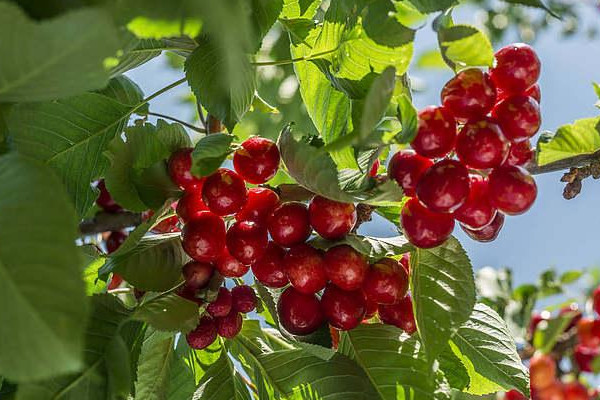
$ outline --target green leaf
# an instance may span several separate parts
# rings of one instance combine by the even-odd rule
[[[482,304],[476,304],[472,314],[467,322],[463,324],[453,337],[452,342],[453,351],[460,358],[470,375],[470,384],[468,392],[472,394],[483,394],[495,392],[502,389],[506,390],[515,389],[527,395],[529,394],[529,382],[527,368],[523,365],[517,352],[515,344],[507,329],[506,325],[500,316],[490,308]]]
[[[282,10],[279,18],[286,19],[292,19],[301,18],[312,19],[314,16],[321,3],[321,0],[284,0]]]
[[[448,62],[450,67],[456,70],[462,68],[472,66],[492,66],[494,58],[493,49],[490,41],[486,35],[473,26],[465,25],[454,25],[452,26],[443,26],[438,31],[438,39],[443,57]]]
[[[414,302],[415,318],[420,336],[429,360],[431,363],[445,348],[449,339],[470,316],[475,302],[475,285],[471,263],[466,253],[456,238],[451,237],[441,246],[430,249],[415,249],[411,256],[411,290]]]
[[[247,60],[242,59],[238,65],[229,65],[231,60],[223,53],[227,51],[208,39],[204,38],[199,41],[197,49],[187,58],[185,65],[186,76],[194,94],[208,112],[224,123],[227,128],[231,133],[236,123],[240,121],[243,116],[249,109],[253,100],[256,87],[254,72]]]
[[[0,156],[0,249],[0,338],[0,374],[14,382],[19,382],[44,379],[61,374],[75,372],[83,366],[83,323],[87,315],[85,287],[82,277],[83,258],[75,243],[77,237],[78,219],[59,180],[48,167],[38,162],[13,153]]]
[[[573,283],[577,281],[584,275],[584,271],[575,270],[571,270],[565,272],[561,274],[560,279],[561,283],[564,284],[569,284]]]
[[[114,336],[107,346],[104,357],[104,361],[106,366],[108,391],[114,398],[125,398],[130,394],[131,386],[133,381],[129,351],[127,345],[121,336]]]
[[[337,241],[331,241],[318,237],[310,241],[311,245],[320,249],[326,250],[332,247],[344,244],[351,246],[357,251],[367,256],[371,261],[376,261],[384,257],[389,257],[398,256],[409,251],[411,247],[404,236],[400,236],[385,238],[363,236],[351,233],[345,236],[344,239]]]
[[[573,124],[562,125],[557,131],[556,134],[550,137],[546,137],[542,136],[538,142],[537,163],[541,166],[548,164],[552,162],[583,154],[592,154],[600,149],[600,117],[576,120]]]
[[[401,122],[402,128],[401,132],[395,136],[395,140],[399,143],[409,143],[415,138],[418,128],[418,116],[417,111],[410,98],[408,95],[403,94],[395,98],[398,104],[398,118]]]
[[[338,352],[354,360],[362,369],[378,393],[370,399],[395,400],[426,399],[437,399],[434,393],[438,390],[448,390],[440,379],[438,374],[433,373],[430,368],[419,342],[415,336],[409,337],[396,327],[379,324],[363,324],[352,330],[340,333],[340,340]]]
[[[211,134],[205,136],[199,140],[194,149],[192,155],[192,167],[191,171],[193,175],[200,177],[208,176],[217,170],[228,156],[233,150],[231,146],[234,136],[227,134]]]
[[[195,389],[193,374],[180,357],[175,353],[175,335],[158,332],[154,330],[148,330],[143,344],[138,367],[138,378],[135,385],[136,399],[150,400],[177,399],[190,399]],[[173,390],[177,390],[177,396],[170,395]]]
[[[179,331],[185,333],[191,331],[198,325],[199,319],[199,309],[197,304],[191,301],[185,299],[175,293],[168,293],[164,294],[158,293],[148,293],[143,298],[141,302],[136,308],[131,318],[133,318],[147,323],[157,330],[173,332]]]
[[[417,68],[428,69],[442,69],[446,67],[445,61],[444,60],[439,49],[432,49],[421,53],[417,59],[416,64]]]
[[[289,126],[282,131],[278,141],[282,159],[291,177],[295,179],[297,183],[311,191],[333,200],[344,202],[361,202],[376,205],[395,205],[402,197],[402,189],[393,181],[388,181],[365,192],[355,193],[348,193],[342,190],[339,185],[331,184],[338,181],[338,173],[335,164],[327,152],[322,148],[314,147],[301,140],[295,140]]]
[[[504,0],[505,2],[513,4],[518,4],[531,7],[539,8],[544,10],[553,16],[560,19],[560,16],[553,11],[552,9],[547,6],[545,1],[541,0]]]
[[[384,116],[393,94],[395,86],[395,69],[392,67],[388,67],[374,80],[364,100],[364,107],[360,122],[360,135],[361,139],[366,139],[374,130]]]
[[[250,394],[239,373],[235,370],[231,361],[230,361],[226,352],[222,352],[219,358],[206,372],[202,378],[192,398],[198,400],[251,400]]]
[[[144,290],[162,292],[173,288],[181,279],[181,268],[187,262],[187,257],[183,251],[179,234],[164,234],[144,237],[136,247],[126,252],[117,252],[109,257],[100,271],[101,275],[111,272],[115,272],[119,274],[128,282],[137,288]]]
[[[362,22],[363,27],[368,37],[378,44],[391,48],[402,46],[414,41],[415,31],[404,25],[402,16],[398,15],[396,6],[397,2],[393,2],[389,0],[376,0],[369,3],[366,9],[366,13]]]
[[[106,288],[106,282],[98,279],[98,271],[104,263],[104,254],[94,245],[87,245],[80,247],[82,255],[85,261],[84,263],[83,278],[86,288],[86,295],[89,296],[96,294],[103,293]]]
[[[103,175],[109,163],[102,153],[106,150],[108,143],[124,128],[128,115],[136,108],[127,106],[104,95],[96,93],[87,93],[82,95],[66,99],[43,103],[26,103],[15,105],[9,116],[8,123],[12,138],[12,143],[19,152],[42,161],[53,167],[62,179],[79,215],[84,216],[95,200],[98,194],[91,187],[91,182]]]
[[[558,316],[542,322],[536,327],[533,339],[533,343],[536,349],[543,353],[548,353],[552,350],[562,334],[563,334],[575,316],[575,312]]]
[[[82,9],[70,12],[54,19],[41,22],[32,21],[15,4],[3,2],[0,5],[0,35],[4,38],[0,44],[0,102],[42,101],[66,97],[105,86],[109,78],[108,72],[104,66],[104,60],[115,54],[120,47],[115,27],[107,14],[99,9]]]
[[[453,6],[458,4],[458,0],[409,0],[409,2],[413,4],[419,11],[426,13],[430,13],[438,11],[443,11],[448,9]]]
[[[460,359],[453,351],[450,345],[440,354],[438,358],[439,366],[445,377],[452,388],[462,391],[470,384],[470,377],[467,370]]]
[[[253,41],[254,47],[249,50],[252,54],[259,50],[263,39],[276,21],[282,10],[283,4],[283,0],[251,0],[250,5],[251,10],[250,15],[251,24],[254,31],[254,37]]]

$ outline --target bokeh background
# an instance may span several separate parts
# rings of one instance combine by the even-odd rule
[[[541,109],[543,121],[542,130],[554,131],[560,126],[578,119],[598,115],[599,110],[593,106],[598,99],[592,88],[592,81],[600,82],[600,39],[596,33],[600,28],[600,8],[594,0],[554,1],[549,4],[563,12],[563,19],[559,20],[537,10],[482,0],[458,6],[454,14],[456,22],[476,25],[488,31],[496,49],[506,44],[517,41],[528,41],[534,46],[543,63],[540,82],[542,93]],[[600,181],[586,180],[581,194],[573,200],[565,200],[562,196],[564,184],[559,181],[562,173],[558,172],[536,176],[539,192],[537,201],[529,213],[516,217],[508,217],[499,238],[492,243],[482,244],[469,239],[459,227],[454,232],[467,251],[476,269],[486,266],[512,268],[515,285],[535,281],[542,271],[554,266],[558,272],[600,265]],[[293,121],[302,129],[311,130],[310,122],[300,104],[298,88],[290,65],[259,68],[259,92],[264,99],[281,110],[280,114],[249,113],[243,125],[234,132],[242,137],[253,134],[275,137],[285,123]],[[431,20],[417,33],[411,73],[415,105],[419,108],[429,104],[439,104],[439,90],[452,75],[452,71],[422,57],[436,47],[436,37],[430,26]],[[141,85],[146,94],[151,93],[181,77],[183,73],[178,58],[162,56],[129,73],[130,77]],[[182,87],[151,102],[151,111],[167,114],[198,125],[196,112],[188,88]],[[286,60],[290,58],[285,35],[276,29],[265,40],[260,60]],[[397,234],[396,226],[376,216],[373,221],[361,227],[361,232],[375,236],[392,236]]]

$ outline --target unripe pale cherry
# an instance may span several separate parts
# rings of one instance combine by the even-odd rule
[[[233,310],[231,310],[230,313],[223,317],[215,318],[217,327],[217,331],[218,335],[224,338],[231,339],[233,338],[241,331],[243,323],[243,319],[240,313]]]
[[[403,208],[400,219],[403,232],[409,241],[416,246],[422,248],[430,248],[438,246],[447,240],[450,236],[454,228],[454,219],[451,214],[434,212],[421,205],[417,198],[410,198]]]
[[[361,290],[349,291],[343,290],[332,284],[328,284],[321,298],[321,305],[323,313],[331,325],[336,328],[342,330],[351,330],[361,323],[366,313],[366,301],[364,295]]]
[[[243,208],[235,215],[236,221],[249,220],[262,224],[266,224],[274,209],[279,205],[280,201],[279,196],[273,191],[267,188],[256,187],[248,189],[248,196],[247,201]]]
[[[202,188],[202,198],[209,210],[218,215],[222,216],[231,215],[241,210],[246,203],[247,199],[247,191],[244,180],[235,172],[224,168],[219,168],[216,172],[206,178]]]
[[[304,243],[292,246],[283,259],[283,265],[287,276],[291,284],[297,291],[307,294],[315,293],[323,289],[327,282],[327,278],[324,266],[324,259],[321,251],[314,248]]]
[[[356,206],[352,203],[344,203],[331,200],[318,195],[312,198],[309,207],[309,218],[312,228],[321,236],[326,239],[331,240],[341,239],[350,232],[356,223],[357,219]]]
[[[396,181],[402,188],[406,196],[415,196],[417,184],[420,179],[427,169],[433,165],[433,161],[417,154],[414,151],[405,149],[400,151],[393,155],[388,165],[388,176]]]
[[[418,182],[417,187],[417,197],[430,211],[441,213],[449,213],[454,211],[460,207],[467,199],[469,192],[469,175],[466,167],[458,161],[449,159],[445,159],[438,162],[428,169]]]
[[[324,318],[319,300],[315,294],[304,294],[296,290],[292,287],[288,287],[283,292],[279,298],[277,305],[277,313],[282,326],[290,333],[296,335],[306,335],[312,333],[322,326]]]
[[[209,212],[205,212],[196,219],[187,223],[184,227],[182,234],[182,246],[186,253],[192,258],[197,261],[210,263],[215,261],[221,254],[225,245],[225,225],[223,219],[216,215]]]
[[[408,294],[395,304],[389,305],[380,305],[378,310],[380,318],[383,323],[395,326],[403,330],[411,336],[417,329],[414,314],[411,296]]]
[[[256,223],[252,221],[237,221],[228,229],[226,237],[227,249],[231,255],[244,264],[249,265],[255,262],[263,256],[266,251],[268,243],[268,236],[267,229],[261,224]]]
[[[494,169],[489,176],[489,189],[490,199],[493,205],[501,211],[510,215],[516,215],[524,213],[531,208],[537,196],[537,186],[534,179],[531,174],[521,167],[515,166],[507,166]]]
[[[223,317],[229,314],[232,308],[232,297],[231,293],[228,289],[224,287],[220,287],[217,296],[215,300],[208,305],[206,311],[213,317]]]
[[[470,68],[461,71],[454,77],[447,82],[441,92],[441,98],[443,106],[458,119],[472,119],[484,117],[492,108],[496,101],[496,91],[493,83],[488,74],[476,68]]]
[[[217,328],[214,319],[209,316],[203,316],[200,321],[197,327],[186,335],[186,339],[190,347],[194,349],[199,350],[203,349],[207,347],[215,341],[217,337]]]
[[[541,123],[541,117],[539,105],[534,99],[528,96],[517,95],[506,98],[496,105],[492,112],[492,114],[497,121],[506,137],[513,142],[524,141],[535,135],[539,130]]]
[[[282,246],[287,247],[297,244],[302,243],[307,240],[311,233],[311,228],[309,220],[309,214],[307,206],[299,202],[287,202],[282,204],[274,210],[268,221],[268,230],[274,242]]]
[[[191,156],[193,149],[191,148],[184,148],[179,150],[178,150],[171,155],[168,162],[168,171],[172,181],[182,189],[187,191],[200,189],[205,178],[194,177],[191,172],[192,160]]]
[[[488,118],[485,118],[477,120],[473,120],[466,123],[461,130],[458,135],[456,143],[456,153],[460,161],[469,168],[478,169],[486,169],[500,166],[506,159],[509,153],[509,144],[498,124],[494,121]]]
[[[456,138],[456,122],[453,115],[443,107],[439,106],[428,106],[418,112],[418,130],[416,135],[411,144],[416,153],[428,158],[441,158],[453,150]]]
[[[398,261],[390,258],[383,258],[370,267],[363,282],[362,289],[365,295],[368,300],[380,304],[395,304],[405,295],[408,289],[408,276],[403,267],[399,265]]]
[[[286,253],[282,247],[273,242],[269,242],[265,254],[251,266],[253,274],[258,281],[267,287],[276,288],[281,288],[287,285],[289,282],[283,266],[283,260]]]
[[[490,202],[488,186],[488,180],[480,175],[476,174],[470,174],[470,192],[464,204],[454,212],[454,217],[464,226],[473,230],[481,229],[492,222],[496,215],[497,211]]]
[[[260,137],[251,137],[244,141],[239,149],[235,151],[233,158],[234,169],[248,182],[255,184],[260,184],[264,183],[273,177],[276,173],[279,166],[280,158],[280,154],[276,144],[272,141],[268,139]]]
[[[490,76],[496,87],[508,95],[521,93],[525,91],[537,81],[540,75],[541,67],[541,63],[537,55],[531,46],[521,43],[515,43],[504,47],[498,50],[495,54],[495,63],[494,67],[490,69]]]
[[[369,266],[364,256],[348,245],[338,245],[327,250],[324,259],[325,271],[329,280],[341,289],[349,291],[356,290],[361,287],[364,280],[369,269]]]
[[[497,212],[493,220],[488,224],[482,228],[474,230],[467,227],[461,223],[460,225],[464,232],[472,239],[476,241],[483,242],[491,242],[497,238],[503,226],[505,219],[504,213]]]

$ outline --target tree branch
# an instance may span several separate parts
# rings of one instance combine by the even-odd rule
[[[600,160],[600,151],[589,154],[584,154],[571,157],[560,160],[541,166],[535,164],[527,167],[528,171],[533,175],[537,175],[545,173],[555,172],[571,168],[576,168],[588,165],[596,161]]]
[[[82,235],[90,235],[110,231],[119,231],[129,227],[137,226],[142,223],[142,213],[123,212],[115,213],[100,212],[90,219],[86,219],[80,223],[79,228]]]

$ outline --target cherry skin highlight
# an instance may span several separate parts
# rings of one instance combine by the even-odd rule
[[[232,310],[228,315],[215,319],[216,321],[217,331],[218,335],[224,338],[231,339],[233,338],[241,331],[243,323],[243,319],[240,313]]]
[[[410,144],[417,154],[429,158],[439,158],[443,157],[453,150],[456,138],[456,122],[453,115],[443,107],[429,106],[419,111],[418,116],[418,128],[417,135]]]
[[[395,260],[389,258],[385,258],[378,261],[369,268],[363,283],[362,288],[367,300],[380,304],[395,304],[405,295],[408,289],[408,276],[402,266]]]
[[[216,268],[223,277],[230,278],[239,278],[245,275],[248,271],[250,267],[231,255],[229,251],[225,248],[217,259],[215,263]]]
[[[366,313],[366,301],[364,295],[360,290],[350,291],[343,290],[334,285],[330,284],[326,287],[321,299],[321,306],[324,314],[330,324],[334,327],[341,330],[351,330],[361,323]]]
[[[252,264],[251,268],[254,275],[257,280],[264,285],[271,288],[281,288],[287,285],[289,282],[283,266],[283,260],[286,253],[285,250],[274,242],[269,242],[266,252],[259,260]]]
[[[498,212],[492,221],[487,225],[482,228],[475,230],[469,228],[465,226],[461,223],[460,225],[464,232],[472,239],[476,241],[483,242],[491,242],[497,238],[504,224],[505,219],[504,214]]]
[[[327,282],[327,278],[324,266],[324,257],[320,251],[304,243],[293,246],[284,257],[283,264],[287,276],[292,286],[298,291],[302,293],[309,294],[315,293],[323,289]]]
[[[410,198],[403,208],[400,219],[404,234],[411,243],[420,248],[431,248],[439,245],[446,241],[451,234],[454,228],[454,218],[449,214],[436,213],[421,205],[417,198]]]
[[[473,120],[466,123],[463,127],[458,135],[456,145],[456,152],[459,159],[463,164],[470,168],[477,169],[486,169],[500,166],[506,159],[509,153],[509,143],[503,134],[499,125],[490,119],[485,118],[480,120]]]
[[[314,294],[304,294],[297,291],[292,287],[288,287],[281,295],[277,304],[277,312],[281,323],[286,330],[294,335],[306,335],[314,332],[323,324],[324,318],[319,300]]]
[[[351,203],[344,203],[330,200],[318,195],[312,198],[309,207],[309,220],[311,225],[316,232],[325,239],[332,240],[341,239],[351,231],[357,220],[357,214],[355,205]]]
[[[530,380],[532,389],[542,390],[548,387],[554,383],[556,374],[556,363],[550,356],[538,353],[533,356],[530,361]]]
[[[273,211],[280,203],[279,196],[273,191],[269,189],[257,187],[248,189],[248,197],[245,206],[235,215],[236,221],[250,220],[262,224],[266,224],[270,215],[271,215]]]
[[[127,234],[121,231],[115,231],[110,233],[110,234],[106,240],[106,249],[108,254],[111,254],[118,250],[119,247],[124,243],[128,236]]]
[[[201,190],[194,190],[185,192],[182,198],[178,202],[176,212],[180,219],[183,223],[187,223],[192,220],[196,219],[201,213],[208,211],[208,207],[204,203],[202,199],[202,194]]]
[[[274,210],[268,222],[268,230],[274,242],[282,246],[286,247],[305,242],[311,234],[311,228],[309,220],[309,215],[308,208],[303,204],[299,202],[288,202],[282,204]]]
[[[190,261],[183,266],[182,271],[183,276],[185,280],[185,287],[193,291],[205,288],[208,284],[212,276],[214,271],[214,267],[210,264],[194,261]]]
[[[217,337],[217,328],[214,319],[208,316],[203,316],[200,320],[199,325],[192,331],[186,335],[186,339],[188,343],[191,348],[199,350],[203,349],[207,347],[215,341]]]
[[[433,161],[417,154],[411,150],[401,150],[395,154],[391,159],[388,166],[388,176],[396,180],[397,183],[402,187],[404,194],[411,197],[416,195],[416,188],[418,182],[428,168],[429,168],[433,165]]]
[[[470,191],[466,201],[462,206],[455,211],[454,216],[463,226],[473,230],[481,229],[492,222],[496,215],[497,211],[492,205],[489,196],[488,179],[476,174],[470,174]]]
[[[247,198],[247,192],[244,180],[236,172],[223,168],[219,168],[216,172],[206,178],[202,188],[202,198],[209,210],[218,215],[223,216],[234,214],[240,210],[246,204]]]
[[[389,305],[379,305],[379,315],[382,322],[386,324],[393,325],[401,329],[410,335],[417,331],[411,296],[408,294],[395,304]]]
[[[223,317],[229,314],[232,308],[232,296],[230,291],[224,287],[220,287],[216,299],[211,303],[207,307],[207,312],[213,317]]]
[[[504,47],[498,50],[495,54],[495,66],[490,69],[490,76],[496,87],[504,92],[508,95],[521,93],[525,91],[537,81],[540,75],[541,67],[541,63],[537,55],[531,46],[521,43],[516,43]]]
[[[226,236],[227,247],[231,255],[244,264],[250,265],[262,257],[266,251],[268,243],[268,235],[267,230],[263,225],[250,221],[240,221],[233,224],[229,229]]]
[[[494,169],[489,177],[489,187],[490,199],[493,205],[501,211],[510,215],[518,215],[523,213],[530,209],[534,202],[537,196],[537,186],[533,177],[525,169],[515,166],[508,166]]]
[[[441,213],[449,213],[454,211],[460,207],[467,199],[469,192],[469,176],[467,168],[457,160],[445,159],[438,162],[428,169],[418,182],[417,187],[417,197],[430,211]]]
[[[244,285],[236,286],[231,290],[232,298],[232,307],[234,311],[242,313],[247,313],[252,311],[256,308],[257,304],[257,299],[256,294],[250,286]]]
[[[539,105],[534,99],[528,96],[519,95],[506,98],[496,105],[492,112],[492,114],[502,129],[502,131],[508,139],[515,142],[527,140],[537,133],[541,124],[541,117]]]
[[[507,158],[503,164],[505,166],[524,166],[530,162],[534,160],[534,149],[532,148],[529,140],[518,142],[511,142],[510,147],[509,153]]]
[[[191,156],[193,149],[191,148],[185,148],[178,150],[171,155],[168,162],[168,171],[172,181],[182,189],[188,191],[189,191],[201,188],[204,178],[200,178],[193,176],[191,172],[192,160]]]
[[[454,77],[447,82],[441,92],[442,106],[459,119],[469,119],[480,118],[486,115],[492,108],[496,101],[496,91],[493,83],[488,74],[476,68],[470,68],[461,71]]]
[[[338,245],[327,250],[324,259],[325,271],[329,280],[335,285],[344,290],[350,291],[359,289],[362,285],[367,273],[369,266],[364,256],[348,245]]]
[[[280,160],[280,154],[276,144],[272,141],[268,139],[260,137],[251,137],[243,142],[240,148],[234,153],[233,160],[234,167],[237,173],[241,175],[245,181],[255,184],[260,184],[264,183],[273,177],[276,173],[278,169]]]
[[[209,212],[205,212],[196,219],[186,224],[182,232],[182,244],[183,248],[188,255],[196,261],[209,263],[213,262],[220,256],[222,251],[225,246],[225,225],[223,220],[219,217]]]
[[[108,191],[106,187],[105,181],[106,180],[102,179],[97,182],[96,187],[100,192],[98,197],[96,200],[96,204],[105,211],[111,213],[115,213],[123,210],[121,206],[116,203]]]

